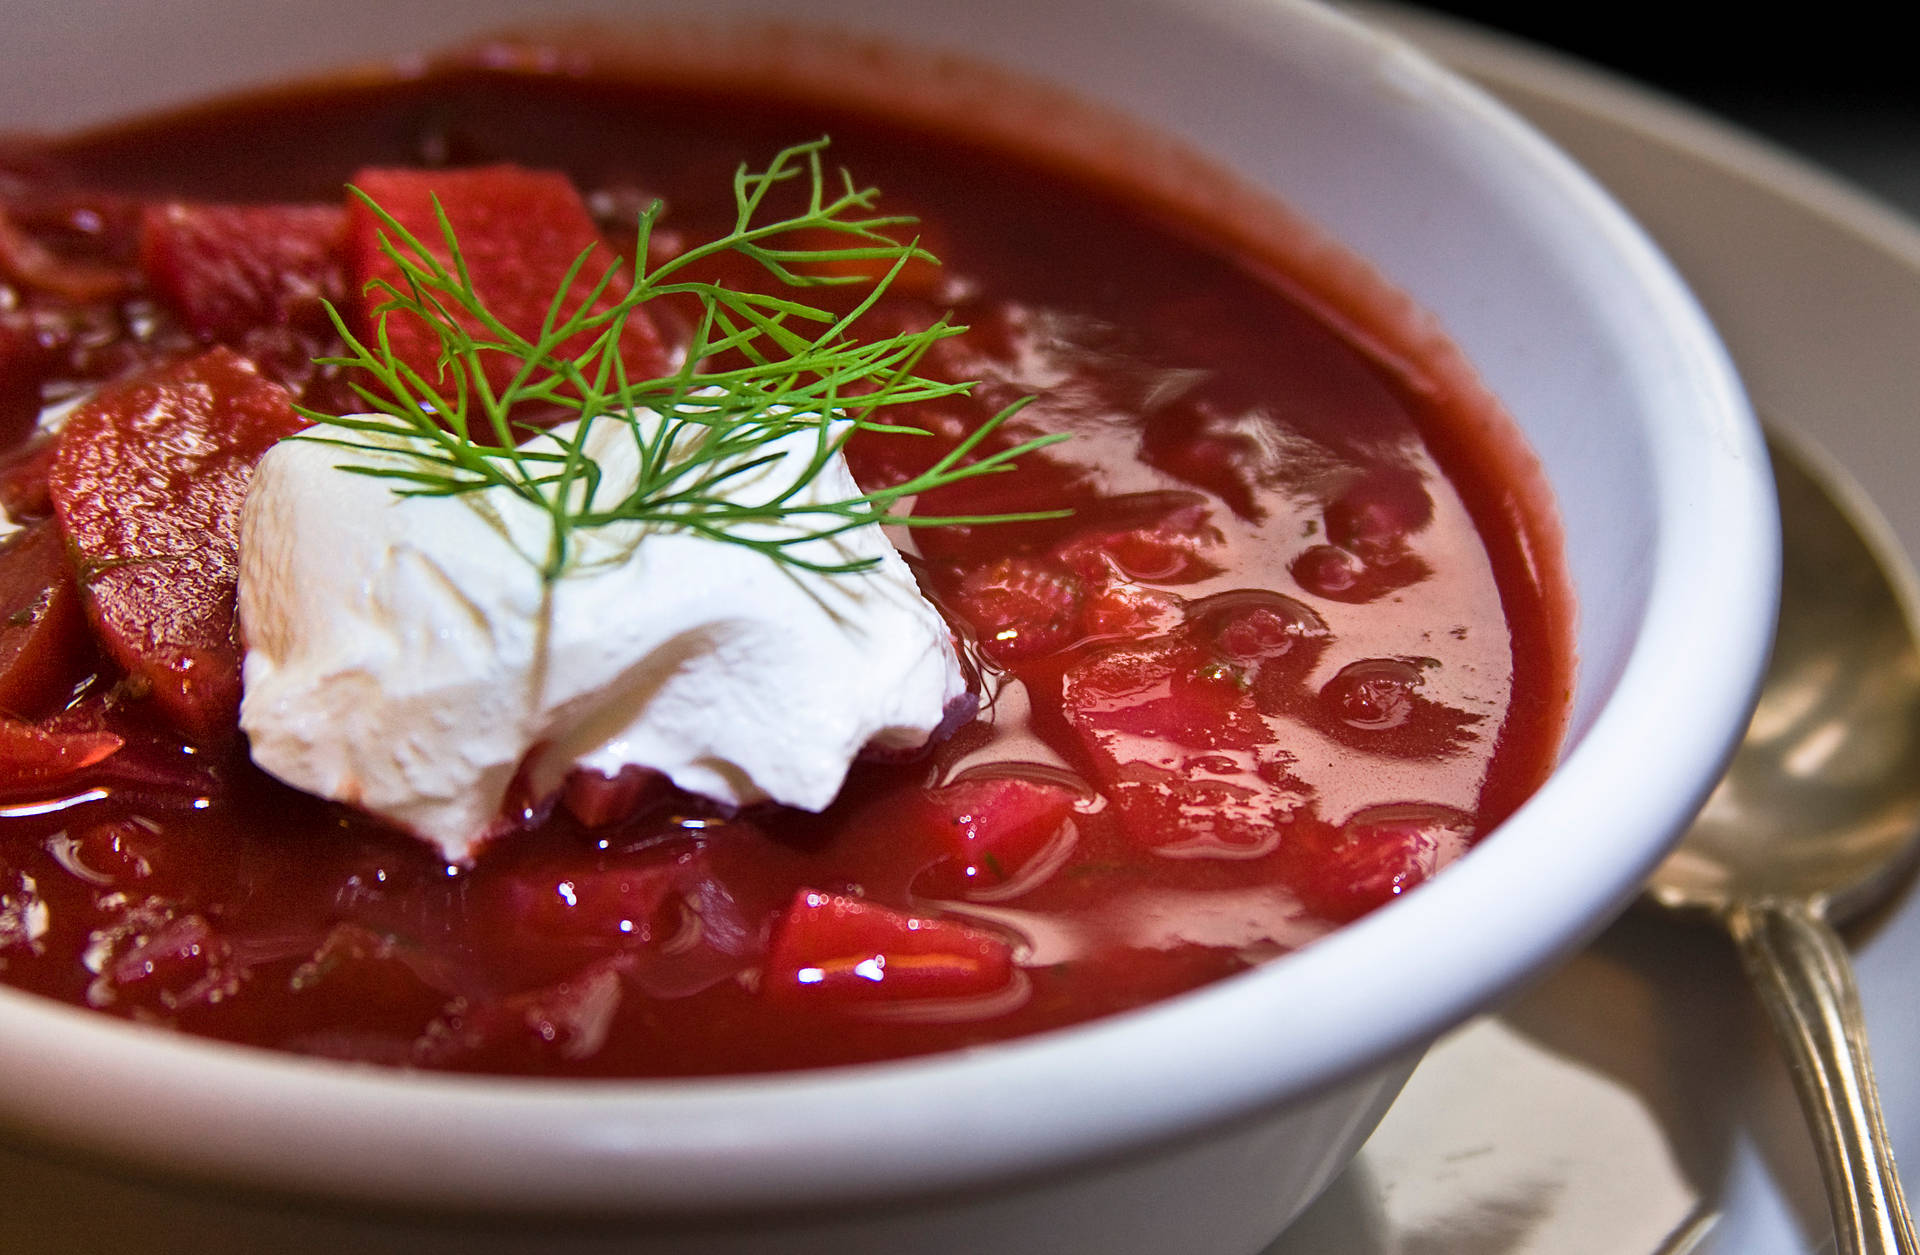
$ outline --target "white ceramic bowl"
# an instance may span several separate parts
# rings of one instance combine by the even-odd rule
[[[1436,316],[1525,430],[1559,499],[1579,607],[1579,688],[1563,765],[1517,816],[1433,884],[1291,958],[1139,1012],[1008,1046],[858,1069],[703,1083],[548,1083],[421,1076],[308,1061],[177,1038],[0,990],[0,1121],[13,1137],[174,1180],[217,1206],[239,1189],[326,1207],[343,1245],[459,1250],[588,1248],[696,1252],[1252,1252],[1340,1171],[1429,1041],[1573,947],[1621,906],[1703,797],[1744,721],[1772,623],[1776,538],[1765,454],[1725,358],[1693,302],[1645,239],[1576,169],[1496,105],[1405,49],[1330,12],[1275,0],[809,0],[708,0],[705,19],[799,17],[1003,67],[1133,115],[1320,223]],[[9,72],[0,78],[0,129],[62,128],[328,65],[436,47],[531,12],[628,19],[669,4],[597,3],[186,0],[153,8],[96,0],[6,4]]]

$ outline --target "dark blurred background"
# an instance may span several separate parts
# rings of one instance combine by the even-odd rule
[[[1868,5],[1855,0],[1790,4],[1773,9],[1672,0],[1664,4],[1617,0],[1603,4],[1542,0],[1532,3],[1499,3],[1492,0],[1429,0],[1420,6],[1560,50],[1693,103],[1814,159],[1915,216],[1920,216],[1920,42],[1899,25],[1906,5]]]

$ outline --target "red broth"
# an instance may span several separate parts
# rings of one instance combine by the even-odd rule
[[[730,221],[733,167],[828,133],[834,160],[885,189],[885,207],[915,214],[945,269],[912,268],[870,317],[888,330],[952,311],[972,332],[937,348],[928,373],[982,381],[973,399],[928,406],[918,417],[934,440],[862,437],[849,454],[867,484],[906,476],[1011,399],[1033,394],[1010,436],[1068,431],[1074,438],[925,511],[1072,509],[1064,521],[914,532],[913,569],[962,637],[985,698],[980,716],[912,762],[861,762],[823,815],[762,807],[737,814],[641,781],[587,782],[462,869],[372,819],[279,785],[219,735],[188,741],[84,634],[15,694],[0,751],[0,980],[78,1006],[217,1038],[321,1056],[463,1071],[609,1076],[735,1073],[847,1063],[965,1047],[1068,1025],[1161,999],[1284,954],[1420,885],[1509,814],[1550,769],[1566,712],[1569,617],[1537,492],[1498,469],[1519,464],[1506,422],[1458,371],[1387,359],[1333,274],[1286,269],[1290,240],[1256,253],[1233,224],[1169,216],[1162,201],[1053,171],[1039,158],[823,105],[748,101],[616,80],[455,64],[415,79],[311,88],[1,152],[0,497],[17,521],[46,517],[45,442],[31,431],[40,404],[227,344],[315,404],[345,406],[338,381],[310,364],[330,339],[316,302],[186,311],[140,269],[137,222],[146,202],[340,204],[343,181],[362,166],[521,163],[569,173],[615,246],[629,244],[633,212],[663,197],[662,249],[716,234]],[[0,549],[0,584],[15,635],[77,614],[45,524]]]

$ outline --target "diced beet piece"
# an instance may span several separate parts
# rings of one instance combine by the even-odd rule
[[[1082,737],[1103,747],[1116,761],[1137,757],[1162,757],[1165,744],[1197,750],[1251,749],[1268,741],[1269,733],[1241,676],[1184,635],[1110,648],[1074,664],[1064,675],[1063,712]],[[1152,744],[1135,746],[1137,753],[1127,750],[1128,742]]]
[[[48,433],[40,433],[0,455],[0,507],[15,521],[45,517],[53,513],[48,480],[58,449],[58,437]]]
[[[578,310],[615,257],[607,250],[577,190],[564,174],[501,165],[449,170],[367,168],[354,175],[353,184],[444,262],[449,258],[434,207],[436,197],[454,231],[476,293],[495,316],[527,340],[537,340],[560,283],[578,256],[590,248],[594,251],[575,279],[563,308],[566,315]],[[365,285],[378,279],[399,284],[400,270],[380,247],[385,224],[359,197],[349,197],[348,250],[356,334],[372,342],[379,324],[374,312],[385,298]],[[398,312],[387,318],[387,333],[395,354],[427,381],[438,381],[440,342],[423,320]],[[658,334],[644,311],[636,311],[622,332],[621,355],[630,380],[639,381],[665,373],[669,364]],[[494,353],[487,362],[487,378],[495,389],[506,386],[522,363]],[[593,339],[582,335],[560,347],[569,356],[586,351]],[[600,304],[611,304],[620,279]]]
[[[146,685],[160,710],[182,731],[201,740],[218,740],[234,731],[240,692],[240,652],[234,628],[239,515],[253,467],[272,444],[304,427],[285,389],[263,378],[247,360],[221,347],[104,389],[67,419],[49,482],[56,514],[76,558],[87,612],[101,643],[113,659]]]
[[[118,1008],[122,1013],[188,1025],[215,1020],[261,965],[285,963],[310,950],[318,939],[311,931],[250,933],[212,912],[204,914],[160,897],[112,894],[102,902],[103,927],[95,928],[88,939],[87,966],[97,973],[85,992],[91,1006]]]
[[[1251,690],[1246,669],[1223,662],[1192,625],[1177,635],[1111,648],[1071,665],[1063,675],[1062,712],[1093,760],[1099,781],[1115,804],[1124,827],[1136,842],[1159,849],[1209,850],[1241,856],[1271,847],[1279,824],[1299,805],[1299,790],[1284,772],[1273,771],[1271,736]]]
[[[1019,776],[991,776],[965,780],[928,792],[953,856],[950,888],[960,891],[991,889],[1009,881],[1053,842],[1072,815],[1077,794],[1064,784]]]
[[[1293,889],[1310,911],[1330,921],[1344,924],[1415,888],[1469,847],[1471,817],[1449,808],[1416,804],[1391,804],[1362,809],[1337,828],[1322,824],[1301,824],[1291,834],[1287,860]]]
[[[1007,557],[967,574],[957,593],[957,609],[977,630],[982,650],[996,662],[1012,663],[1049,653],[1073,643],[1080,631],[1079,615],[1083,594],[1081,582],[1073,573],[1050,561],[1019,557]]]
[[[677,871],[673,862],[655,860],[637,865],[591,869],[531,871],[504,884],[503,931],[517,938],[578,947],[583,954],[631,948],[660,940],[673,921],[661,917],[676,889]]]
[[[0,715],[0,789],[37,785],[77,773],[100,762],[120,749],[123,743],[121,736],[105,731],[71,732],[49,731],[18,719]]]
[[[1014,973],[1012,948],[993,934],[952,920],[915,917],[853,897],[801,889],[776,925],[763,975],[762,991],[772,997],[851,1009],[920,998],[957,998],[992,994],[1007,987]]]
[[[1303,705],[1309,698],[1304,682],[1332,638],[1322,617],[1301,601],[1265,590],[1245,589],[1216,595],[1192,606],[1189,613],[1194,626],[1208,641],[1215,656],[1246,677],[1258,709],[1268,714]]]
[[[342,255],[346,225],[346,211],[334,205],[214,205],[172,202],[147,206],[142,213],[139,238],[140,265],[150,284],[197,335],[230,344],[258,326],[295,326],[321,331],[327,326],[322,300],[341,304],[346,292]]]
[[[26,528],[0,546],[0,711],[31,717],[70,691],[78,662],[85,656],[85,626],[78,592],[57,525],[49,519]]]
[[[1242,590],[1211,597],[1195,608],[1194,618],[1212,637],[1214,650],[1221,658],[1240,665],[1271,664],[1283,658],[1303,670],[1319,657],[1329,638],[1328,629],[1318,613],[1297,600],[1263,590]]]

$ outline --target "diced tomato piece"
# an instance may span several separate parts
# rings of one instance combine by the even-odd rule
[[[123,743],[122,738],[110,732],[64,732],[48,731],[21,720],[0,715],[0,789],[37,785],[77,773],[100,762],[120,749]]]
[[[71,566],[57,525],[50,520],[32,525],[0,547],[0,711],[31,717],[70,689],[76,666],[85,653],[85,624]]]
[[[214,205],[172,202],[147,206],[142,213],[139,236],[140,265],[151,285],[197,335],[231,344],[256,326],[296,326],[321,331],[328,325],[321,301],[343,302],[345,291],[342,251],[346,227],[346,211],[335,205]]]
[[[1006,988],[1013,975],[1013,951],[1003,940],[985,931],[951,920],[914,917],[856,898],[804,889],[798,892],[775,929],[763,974],[763,992],[772,997],[850,1008],[921,998],[955,998],[990,994]]]
[[[996,662],[1011,663],[1049,653],[1073,643],[1080,631],[1079,618],[1083,592],[1080,580],[1068,570],[1046,560],[1008,556],[966,575],[957,592],[957,608],[977,630],[983,651]]]
[[[1019,776],[994,776],[969,779],[930,791],[929,798],[943,827],[954,861],[940,866],[951,869],[949,885],[931,886],[936,892],[990,889],[1010,880],[1053,842],[1072,815],[1077,793],[1063,784]]]
[[[564,316],[577,312],[614,258],[607,250],[577,190],[564,174],[501,165],[459,170],[365,169],[354,175],[353,184],[444,262],[449,257],[434,206],[436,198],[452,227],[477,295],[500,321],[528,340],[537,340],[561,281],[580,254],[592,250],[563,303]],[[375,311],[385,297],[365,286],[379,280],[398,284],[402,273],[380,246],[385,224],[356,196],[349,199],[348,259],[354,291],[355,332],[370,341],[378,332]],[[440,342],[429,327],[415,316],[395,313],[387,318],[387,334],[395,354],[427,381],[439,380]],[[638,381],[665,373],[669,363],[658,333],[644,311],[636,311],[623,330],[620,352],[629,378]],[[522,363],[496,353],[487,364],[487,379],[497,389],[506,386]],[[582,335],[561,346],[563,354],[583,353],[593,338]],[[619,279],[600,305],[612,304]]]
[[[87,612],[102,646],[129,674],[147,684],[159,709],[181,730],[204,741],[223,738],[235,728],[240,688],[234,609],[239,515],[253,467],[272,444],[304,427],[287,392],[229,349],[217,349],[104,389],[68,418],[49,482],[56,514],[76,558]]]

